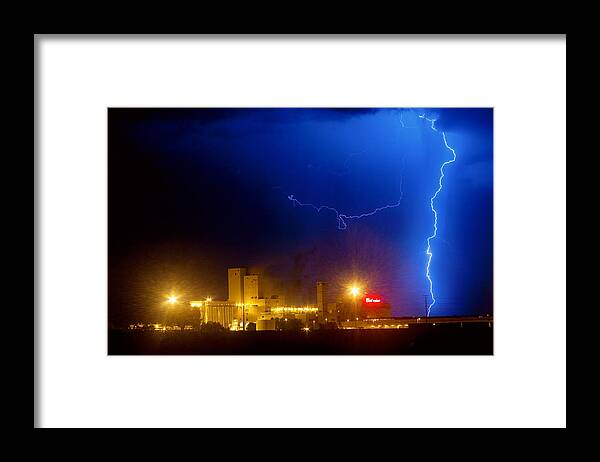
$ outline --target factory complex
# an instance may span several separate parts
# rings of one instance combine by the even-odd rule
[[[213,300],[212,298],[190,301],[191,308],[199,310],[203,323],[215,322],[230,330],[246,330],[251,326],[257,330],[276,330],[281,323],[300,321],[305,329],[332,328],[341,327],[352,322],[368,322],[374,324],[376,320],[390,316],[390,306],[382,301],[381,296],[366,293],[362,290],[352,287],[346,300],[329,301],[327,283],[322,281],[316,282],[315,304],[296,306],[286,303],[284,295],[272,295],[265,298],[261,276],[257,274],[248,274],[246,267],[228,268],[228,300]]]

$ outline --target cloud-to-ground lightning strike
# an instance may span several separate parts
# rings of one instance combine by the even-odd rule
[[[341,213],[336,209],[332,207],[324,205],[319,206],[309,203],[303,203],[297,200],[293,195],[289,195],[288,198],[295,205],[312,207],[319,212],[324,209],[334,212],[338,221],[338,230],[345,230],[347,226],[346,220],[359,219],[371,216],[385,209],[398,207],[402,200],[402,190],[399,200],[395,203],[375,208],[374,210],[356,215],[349,215]]]
[[[427,245],[426,252],[427,258],[426,275],[429,285],[429,289],[431,300],[427,308],[427,316],[429,316],[432,308],[436,302],[433,287],[433,282],[431,276],[430,267],[433,255],[431,248],[431,241],[437,237],[437,231],[438,213],[434,205],[434,201],[443,188],[444,168],[449,164],[455,162],[457,157],[454,149],[448,144],[445,132],[438,130],[435,126],[436,119],[429,118],[424,115],[417,116],[429,122],[433,131],[441,134],[445,146],[452,154],[452,158],[442,163],[440,167],[440,174],[438,182],[439,186],[430,199],[430,205],[434,218],[432,234],[426,238]],[[343,214],[333,207],[325,205],[318,206],[310,203],[303,203],[296,199],[294,195],[289,195],[288,198],[295,205],[311,207],[318,212],[324,209],[334,212],[338,221],[338,230],[345,230],[348,226],[345,220],[365,218],[385,209],[398,207],[402,200],[402,190],[400,198],[396,203],[383,206],[362,214],[356,215],[349,215]],[[400,122],[403,128],[407,127],[400,112]]]
[[[426,253],[428,257],[426,269],[426,276],[428,280],[431,299],[432,300],[427,309],[427,316],[429,316],[431,309],[436,302],[433,289],[433,284],[430,272],[430,266],[433,254],[431,251],[431,240],[437,237],[437,229],[438,213],[434,206],[434,201],[443,188],[444,169],[447,165],[456,161],[456,153],[454,149],[448,145],[445,132],[439,132],[435,127],[436,119],[430,119],[422,115],[418,117],[426,120],[431,123],[431,128],[433,131],[441,133],[446,148],[451,151],[453,156],[450,160],[446,161],[441,165],[440,169],[439,186],[433,195],[430,200],[430,207],[434,215],[433,232],[427,239],[427,246]]]

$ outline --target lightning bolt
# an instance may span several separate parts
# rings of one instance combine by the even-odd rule
[[[447,165],[456,161],[456,152],[452,147],[448,145],[445,132],[439,132],[435,127],[436,119],[430,119],[422,115],[418,117],[426,120],[431,123],[431,129],[436,132],[441,133],[445,147],[451,152],[453,157],[450,160],[443,162],[440,168],[439,186],[433,195],[430,200],[430,207],[433,213],[434,218],[433,229],[433,233],[427,239],[427,246],[426,253],[428,258],[426,268],[426,278],[428,278],[430,295],[432,300],[427,309],[427,316],[429,316],[431,309],[436,302],[433,289],[433,283],[430,272],[430,266],[433,254],[431,251],[431,240],[437,237],[437,230],[438,213],[434,206],[434,201],[443,188],[444,169]]]
[[[371,216],[383,210],[398,207],[401,203],[403,194],[402,191],[402,182],[401,184],[401,192],[399,200],[395,203],[375,208],[371,211],[356,215],[349,215],[341,213],[335,208],[325,205],[318,206],[310,203],[303,203],[296,199],[294,195],[289,195],[288,198],[294,205],[305,207],[305,206],[314,208],[318,212],[324,209],[335,213],[338,223],[338,230],[345,230],[347,226],[346,220],[359,219]]]
[[[431,235],[426,238],[427,245],[426,252],[427,258],[426,275],[429,285],[429,289],[431,301],[427,309],[427,316],[429,316],[431,309],[436,303],[430,269],[433,254],[431,250],[431,241],[437,237],[437,231],[438,213],[434,205],[434,201],[443,188],[444,168],[449,164],[455,162],[457,157],[455,151],[447,142],[445,131],[439,131],[435,126],[436,119],[427,118],[424,114],[417,116],[429,122],[433,131],[441,134],[445,146],[452,154],[452,158],[442,163],[440,167],[440,174],[438,182],[438,188],[430,199],[430,207],[434,216],[433,231]],[[376,208],[374,210],[357,215],[348,215],[341,213],[335,208],[325,205],[318,206],[311,203],[303,203],[296,199],[294,195],[289,195],[288,198],[295,206],[312,207],[319,213],[324,209],[335,213],[338,223],[338,230],[344,230],[348,227],[346,220],[365,218],[385,209],[398,207],[402,200],[402,190],[401,192],[400,199],[395,203]],[[400,122],[403,128],[407,127],[400,112]]]

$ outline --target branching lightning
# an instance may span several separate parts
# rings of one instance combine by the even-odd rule
[[[338,223],[338,230],[345,230],[347,226],[346,220],[359,219],[371,216],[383,210],[398,207],[401,203],[403,194],[401,189],[400,199],[397,202],[376,208],[368,212],[356,215],[349,215],[341,213],[335,208],[325,205],[318,206],[310,203],[303,203],[297,200],[294,195],[289,195],[288,199],[293,202],[294,206],[306,206],[314,208],[318,212],[324,209],[335,213]]]
[[[427,316],[429,316],[431,309],[436,302],[433,289],[433,284],[430,272],[430,266],[433,254],[431,251],[431,240],[437,237],[437,229],[438,213],[434,206],[434,201],[443,188],[444,169],[447,165],[456,161],[456,153],[454,149],[448,145],[445,132],[439,132],[435,127],[436,119],[430,119],[422,115],[418,117],[426,120],[431,123],[431,129],[436,132],[441,133],[444,143],[446,148],[452,152],[453,158],[443,163],[440,168],[439,186],[433,195],[430,200],[430,207],[434,215],[433,232],[427,239],[427,246],[426,253],[428,258],[426,268],[426,276],[428,280],[431,299],[431,303],[428,305],[427,312]]]

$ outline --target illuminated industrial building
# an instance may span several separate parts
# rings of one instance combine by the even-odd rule
[[[269,298],[264,298],[261,278],[260,275],[247,274],[247,269],[243,267],[228,268],[228,300],[224,301],[211,299],[191,301],[190,306],[199,310],[201,319],[203,323],[215,322],[229,329],[236,330],[245,328],[250,323],[257,323],[261,313],[273,306],[280,306],[284,304],[284,296],[274,295]]]
[[[199,310],[202,322],[216,322],[231,330],[240,330],[246,328],[249,323],[255,323],[257,330],[276,330],[276,320],[291,318],[300,319],[305,325],[312,321],[314,326],[318,313],[324,311],[316,306],[306,306],[300,307],[286,306],[284,296],[277,294],[265,298],[262,282],[260,275],[248,274],[246,268],[228,268],[228,300],[213,300],[209,298],[205,300],[197,300],[189,302],[191,307]],[[322,288],[320,298],[322,305],[325,301],[324,292],[324,283],[320,283]]]
[[[267,303],[263,295],[263,290],[260,275],[244,275],[244,305],[247,310],[245,314],[248,322],[256,323],[260,312],[264,310]]]
[[[246,268],[228,268],[228,300],[230,303],[237,304],[244,302],[244,278],[246,275]]]
[[[228,328],[238,316],[238,307],[228,301],[224,301],[208,299],[207,300],[195,301],[190,301],[190,306],[193,308],[199,309],[201,319],[203,323],[214,322]]]
[[[244,278],[244,303],[247,305],[259,304],[259,299],[264,299],[262,286],[260,276],[258,275],[245,275]]]
[[[365,318],[386,318],[391,316],[391,306],[383,300],[383,298],[378,294],[367,293],[362,299],[362,310]]]
[[[215,322],[231,330],[240,330],[247,329],[249,324],[253,323],[257,330],[276,330],[278,320],[297,319],[310,328],[315,328],[324,324],[337,323],[346,323],[360,319],[386,318],[390,316],[390,306],[382,300],[381,296],[364,291],[358,300],[355,293],[352,303],[340,301],[331,303],[328,299],[328,287],[326,282],[320,281],[316,283],[316,305],[294,306],[286,305],[284,295],[273,295],[265,297],[261,276],[257,274],[248,274],[246,267],[228,268],[228,300],[213,300],[209,299],[190,302],[191,307],[199,309],[202,323]],[[380,324],[370,322],[369,326]]]

